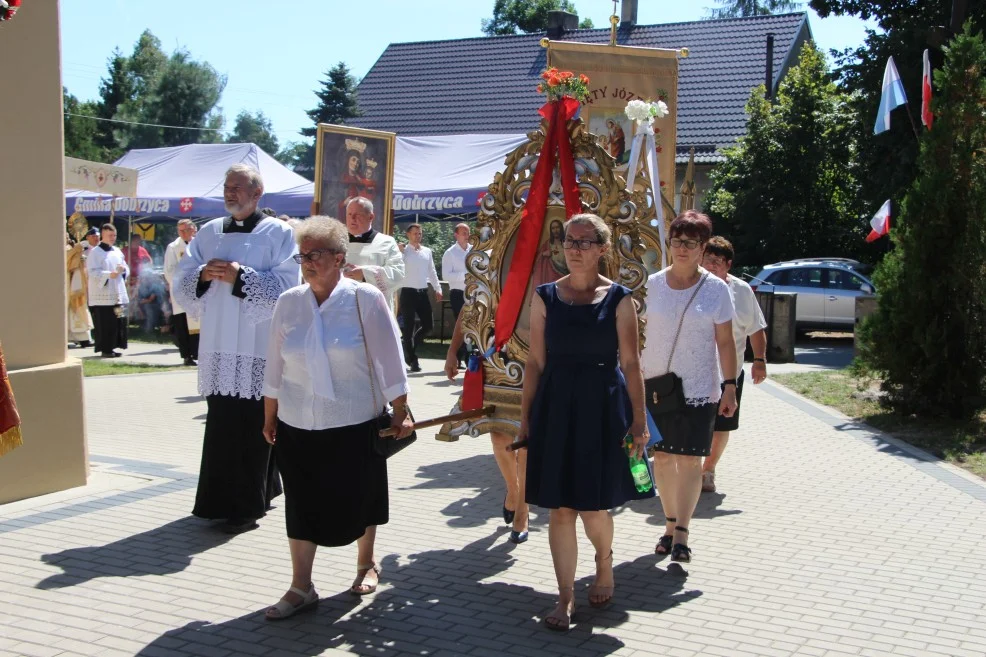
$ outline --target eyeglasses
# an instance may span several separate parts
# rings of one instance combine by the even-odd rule
[[[703,263],[715,267],[722,267],[726,265],[727,261],[720,257],[706,255],[703,260]]]
[[[668,244],[673,248],[680,248],[683,246],[688,250],[695,250],[702,242],[698,240],[686,239],[672,238],[668,240]]]
[[[319,249],[306,253],[299,253],[292,256],[295,262],[300,264],[306,261],[313,263],[318,261],[324,253],[334,253],[334,251],[330,249]]]
[[[566,238],[563,242],[563,249],[584,251],[589,250],[592,246],[601,244],[601,242],[597,240],[574,240]]]

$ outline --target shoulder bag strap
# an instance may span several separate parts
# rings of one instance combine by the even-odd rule
[[[683,324],[684,318],[688,309],[696,297],[699,291],[704,284],[709,274],[705,273],[701,278],[694,291],[682,312],[673,342],[672,348],[668,359],[668,363],[666,369],[666,373],[670,372],[673,357]]]
[[[364,349],[367,364],[371,390],[374,406],[377,407],[377,397],[376,392],[374,367],[368,349],[359,301],[358,286],[354,291],[356,302],[356,307]],[[378,407],[383,409],[383,406]]]

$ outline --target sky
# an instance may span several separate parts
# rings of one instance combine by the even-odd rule
[[[343,60],[357,78],[364,76],[390,43],[482,37],[480,20],[491,16],[493,0],[364,0],[355,3],[342,0],[200,0],[190,3],[162,3],[149,0],[61,0],[63,85],[80,100],[98,100],[99,82],[115,47],[130,55],[140,34],[148,28],[159,38],[166,53],[182,48],[228,77],[220,104],[230,130],[240,110],[261,111],[272,121],[273,131],[283,147],[287,142],[303,140],[297,131],[312,124],[304,112],[317,106],[314,91],[329,69]],[[830,17],[823,20],[808,9],[811,31],[823,51],[860,45],[865,38],[865,29],[876,25],[853,17]],[[714,0],[639,0],[638,25],[700,20]],[[580,18],[591,18],[596,27],[607,27],[613,10],[612,0],[574,0]]]

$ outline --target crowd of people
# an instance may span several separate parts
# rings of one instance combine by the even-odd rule
[[[198,365],[198,391],[206,398],[207,412],[194,513],[233,535],[254,529],[283,492],[292,577],[287,592],[265,612],[267,620],[280,620],[312,607],[320,600],[311,576],[317,548],[357,544],[356,576],[349,592],[358,596],[376,591],[381,571],[374,549],[377,528],[389,519],[385,428],[400,441],[414,430],[407,373],[422,370],[417,350],[434,325],[428,289],[443,299],[434,260],[417,223],[407,227],[405,245],[375,230],[373,202],[356,196],[345,206],[345,222],[321,215],[291,223],[257,210],[264,183],[256,169],[236,164],[225,174],[224,199],[228,215],[197,227],[187,219],[178,223],[178,238],[168,245],[163,272],[169,289],[137,285],[139,303],[170,297],[173,322],[183,362]],[[567,631],[574,613],[579,519],[595,551],[595,579],[587,594],[590,606],[605,607],[615,595],[612,509],[659,493],[666,524],[653,550],[678,562],[692,561],[688,529],[702,490],[715,490],[715,468],[738,421],[747,337],[752,340],[754,384],[766,378],[764,320],[749,285],[728,274],[734,253],[728,241],[714,236],[708,217],[689,210],[671,222],[668,244],[674,263],[646,280],[645,347],[640,349],[638,310],[630,290],[602,276],[613,236],[604,221],[591,213],[571,217],[559,236],[567,274],[537,286],[531,302],[530,341],[517,435],[492,433],[493,455],[506,485],[502,513],[513,543],[527,542],[530,504],[549,511],[548,538],[558,586],[558,603],[543,619],[549,630]],[[85,276],[96,351],[110,358],[127,345],[128,282],[142,247],[131,242],[127,256],[115,246],[116,230],[108,224],[86,235]],[[462,328],[470,228],[461,223],[441,261],[456,322],[444,371],[453,380],[467,357]],[[630,459],[644,459],[654,457],[650,482],[631,475]]]

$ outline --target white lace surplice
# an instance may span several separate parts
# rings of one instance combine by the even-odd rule
[[[683,390],[688,405],[695,406],[718,402],[721,395],[721,378],[714,326],[732,320],[733,308],[728,287],[724,281],[710,274],[687,311],[670,369],[682,379]],[[645,347],[641,355],[641,363],[645,380],[665,374],[674,336],[682,312],[695,290],[694,286],[684,290],[673,290],[666,283],[666,269],[649,276],[646,286],[647,320],[645,330]]]
[[[343,278],[319,308],[308,284],[288,290],[279,300],[272,321],[263,395],[278,399],[278,418],[297,429],[315,430],[356,425],[367,421],[381,413],[383,404],[409,392],[397,324],[382,293],[373,286]],[[370,383],[370,377],[356,305],[357,290],[367,343],[374,368],[375,403]],[[312,341],[313,328],[322,334],[320,340]],[[313,342],[321,343],[321,353],[313,353]],[[314,380],[316,376],[326,377],[317,386]]]
[[[198,376],[198,388],[201,395],[227,395],[257,399],[261,398],[270,321],[277,300],[281,293],[297,284],[300,266],[290,257],[297,252],[292,229],[284,222],[269,218],[262,219],[251,233],[223,233],[223,218],[206,223],[189,244],[186,257],[181,260],[174,287],[175,297],[190,317],[201,321]],[[238,262],[241,267],[245,299],[232,295],[233,285],[222,281],[212,281],[207,291],[199,298],[196,293],[199,274],[207,262],[214,258]]]

